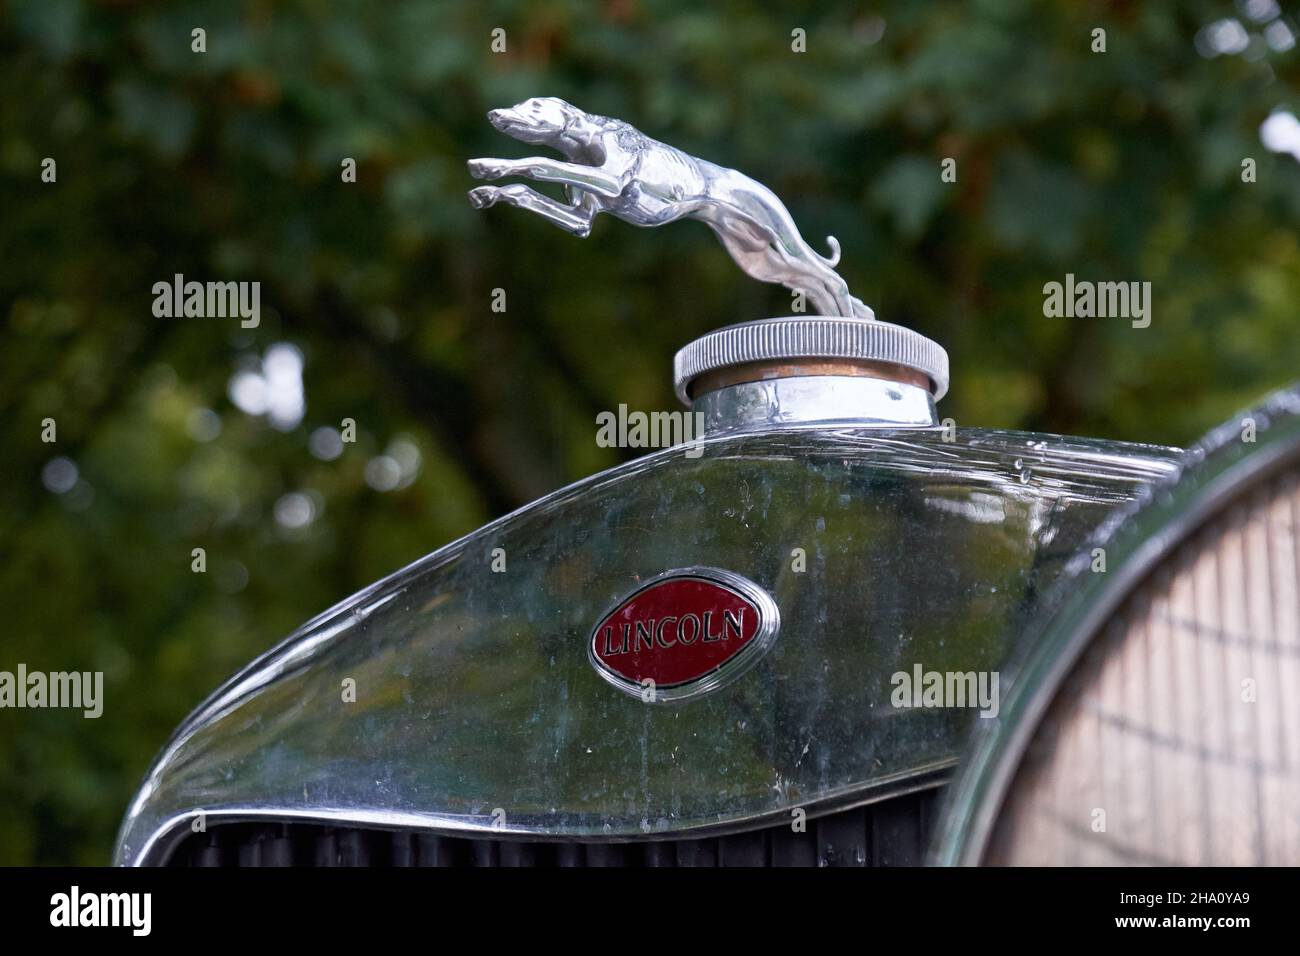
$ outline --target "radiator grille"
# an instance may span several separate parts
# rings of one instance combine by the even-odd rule
[[[213,825],[207,833],[190,835],[173,853],[167,865],[186,867],[692,867],[875,866],[918,865],[922,862],[937,790],[931,789],[805,821],[806,832],[796,833],[789,824],[705,839],[609,843],[502,840],[454,837],[418,832],[322,826],[299,823],[249,823]]]
[[[1294,695],[1300,674],[1300,472],[1292,471],[1247,494],[1181,546],[1129,599],[1080,661],[1038,727],[1012,785],[988,851],[988,862],[1018,865],[1300,865],[1300,712]]]

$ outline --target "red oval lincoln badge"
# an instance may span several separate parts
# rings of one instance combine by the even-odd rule
[[[715,689],[735,678],[766,651],[776,636],[780,617],[772,597],[748,579],[729,571],[698,567],[671,571],[648,580],[606,614],[592,632],[588,655],[600,675],[615,686],[648,702],[679,700]]]

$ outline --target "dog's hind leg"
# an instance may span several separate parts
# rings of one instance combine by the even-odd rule
[[[831,269],[826,268],[823,278],[824,287],[835,309],[834,315],[849,317],[854,317],[857,313],[846,281]]]
[[[566,205],[539,193],[522,184],[511,184],[504,186],[485,186],[477,187],[469,192],[470,203],[476,208],[486,208],[500,202],[515,206],[537,214],[573,235],[584,238],[590,233],[592,222],[600,209],[588,193],[571,205]]]
[[[846,281],[830,268],[809,268],[807,262],[788,263],[788,278],[782,280],[787,287],[805,293],[812,301],[813,307],[822,315],[874,319],[874,312],[860,300],[850,294]]]
[[[789,266],[775,250],[777,236],[771,229],[747,216],[737,215],[732,210],[725,218],[713,215],[712,204],[700,204],[705,215],[698,216],[711,227],[735,262],[751,277],[768,282],[784,282]]]
[[[734,260],[748,274],[757,279],[780,284],[806,294],[819,314],[870,317],[870,312],[850,295],[846,281],[829,266],[828,260],[810,248],[795,231],[781,230],[779,221],[771,225],[759,221],[728,204],[700,203],[694,214],[710,225]],[[832,243],[833,253],[838,256],[838,243]]]
[[[778,282],[795,291],[803,292],[810,299],[817,314],[869,318],[873,316],[865,305],[851,296],[846,281],[802,242],[794,251],[779,242],[774,242],[753,257],[762,260],[762,265],[749,270],[751,274],[773,282]]]

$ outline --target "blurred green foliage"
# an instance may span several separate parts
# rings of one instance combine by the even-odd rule
[[[0,711],[0,863],[103,863],[132,789],[171,729],[223,677],[322,608],[504,511],[619,460],[594,442],[597,410],[674,408],[668,373],[673,350],[705,329],[789,312],[788,293],[744,278],[701,224],[646,231],[602,219],[582,242],[517,209],[470,210],[466,158],[528,152],[491,130],[483,113],[534,95],[556,95],[755,177],[785,198],[806,237],[838,236],[849,285],[886,320],[913,326],[947,346],[955,371],[943,412],[961,422],[1181,444],[1298,371],[1293,312],[1300,295],[1300,166],[1260,145],[1259,126],[1275,108],[1296,109],[1297,51],[1269,47],[1233,3],[901,3],[710,4],[662,0],[499,2],[32,2],[7,3],[0,14],[0,432],[3,438],[0,669],[104,670],[107,702],[96,722],[67,711]],[[234,319],[155,319],[152,286],[174,276],[262,282],[262,325],[243,331]],[[1153,323],[1043,318],[1043,285],[1071,272],[1081,279],[1151,281]],[[276,342],[302,353],[305,416],[282,428],[231,403],[231,376],[255,370]],[[1244,52],[1207,57],[1194,46],[1198,30],[1233,16],[1256,35]],[[358,439],[333,460],[311,454],[310,435],[354,418]],[[366,468],[383,455],[406,462],[401,487],[378,491]],[[57,455],[76,464],[76,483],[61,493],[47,465]],[[957,159],[957,183],[939,181],[942,158]],[[190,572],[194,547],[206,549],[208,573]],[[191,52],[192,28],[207,30],[207,53]],[[357,183],[340,181],[345,156],[358,161]],[[41,182],[43,158],[57,160],[57,183]],[[43,419],[56,419],[57,443],[41,443]],[[506,29],[507,52],[489,51],[495,27]],[[807,53],[791,52],[794,28],[807,30]],[[508,291],[504,314],[488,308],[496,287]],[[1091,52],[1096,27],[1107,30],[1107,52]],[[1257,183],[1242,183],[1245,157],[1257,162]]]

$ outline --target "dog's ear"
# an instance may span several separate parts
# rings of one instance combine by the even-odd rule
[[[603,118],[590,113],[563,100],[558,100],[566,121],[566,129],[573,135],[580,138],[589,138],[596,134],[601,127]]]

